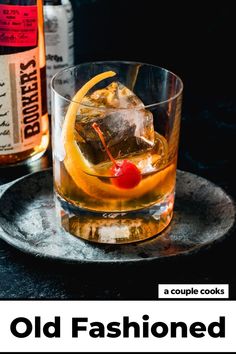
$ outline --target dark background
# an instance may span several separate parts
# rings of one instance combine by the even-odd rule
[[[222,186],[229,194],[236,197],[235,178],[235,148],[236,134],[235,67],[236,59],[234,53],[236,29],[235,13],[233,2],[225,1],[216,2],[206,1],[182,1],[118,0],[73,0],[75,23],[76,63],[99,60],[115,60],[119,59],[146,62],[167,68],[180,76],[184,83],[184,96],[178,167],[205,177]],[[230,283],[230,298],[236,299],[235,251],[236,237],[235,230],[224,241],[194,255],[146,265],[106,267],[70,266],[38,261],[31,257],[23,255],[0,241],[0,298],[63,298],[94,299],[157,299],[157,283]],[[4,183],[20,175],[40,168],[49,164],[49,160],[47,155],[38,162],[33,163],[29,169],[0,170],[0,182]]]
[[[118,59],[138,61],[150,63],[167,68],[180,76],[184,83],[184,95],[180,158],[179,163],[180,168],[198,173],[219,183],[226,183],[233,187],[235,176],[233,170],[235,147],[234,143],[236,136],[236,114],[235,92],[236,72],[235,68],[236,60],[234,53],[236,30],[236,23],[233,2],[225,1],[218,2],[208,1],[176,1],[90,0],[73,0],[76,20],[75,30],[76,42],[76,50],[75,57],[76,63],[98,60],[114,60]]]

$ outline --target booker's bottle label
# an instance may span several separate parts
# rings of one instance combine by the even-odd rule
[[[0,46],[25,47],[36,46],[37,42],[38,18],[37,5],[26,6],[18,5],[8,5],[0,4]]]
[[[39,62],[39,51],[37,47],[20,53],[0,56],[0,68],[4,68],[1,73],[0,78],[0,154],[7,154],[21,152],[29,149],[39,144],[41,140],[42,134],[41,122],[42,112],[41,84]]]

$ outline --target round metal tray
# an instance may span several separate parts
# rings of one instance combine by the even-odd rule
[[[76,263],[102,263],[145,262],[185,254],[190,254],[219,240],[226,236],[235,223],[235,209],[233,201],[222,189],[205,179],[190,173],[177,171],[177,184],[174,216],[170,225],[160,235],[146,241],[125,245],[107,245],[90,243],[75,237],[62,230],[57,226],[53,196],[53,183],[51,170],[44,170],[24,177],[2,187],[0,201],[0,237],[11,245],[23,251],[42,258],[47,258]]]

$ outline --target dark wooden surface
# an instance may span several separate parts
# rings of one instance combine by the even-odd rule
[[[49,261],[41,261],[33,257],[22,253],[9,246],[0,240],[0,298],[45,298],[68,299],[157,299],[157,283],[230,283],[230,297],[236,300],[236,283],[234,258],[236,239],[235,231],[223,241],[206,250],[191,256],[186,256],[166,261],[152,262],[148,264],[110,266],[72,265]],[[24,166],[0,170],[0,180],[1,184],[5,183],[21,176],[51,165],[50,152],[38,161],[34,162],[28,166]]]

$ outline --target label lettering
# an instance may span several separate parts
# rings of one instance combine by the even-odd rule
[[[30,50],[15,54],[0,56],[0,67],[2,68],[0,80],[0,155],[5,155],[19,153],[33,148],[40,145],[42,134],[41,122],[42,110],[41,83],[41,72],[39,66],[39,52],[38,47]]]
[[[40,131],[40,127],[39,122],[35,122],[34,124],[30,125],[26,125],[24,129],[24,135],[25,139],[30,138],[35,135],[39,133]]]
[[[37,82],[33,83],[32,82],[37,80],[37,72],[35,68],[36,64],[35,60],[30,60],[29,62],[20,64],[21,72],[20,70],[21,76],[20,74],[21,89],[22,111],[24,127],[23,131],[24,133],[24,139],[32,138],[33,136],[40,133],[40,125],[39,120],[40,116],[39,112],[38,87]],[[33,120],[35,124],[31,124]],[[36,113],[33,116],[32,113]],[[37,122],[34,121],[37,120]]]

